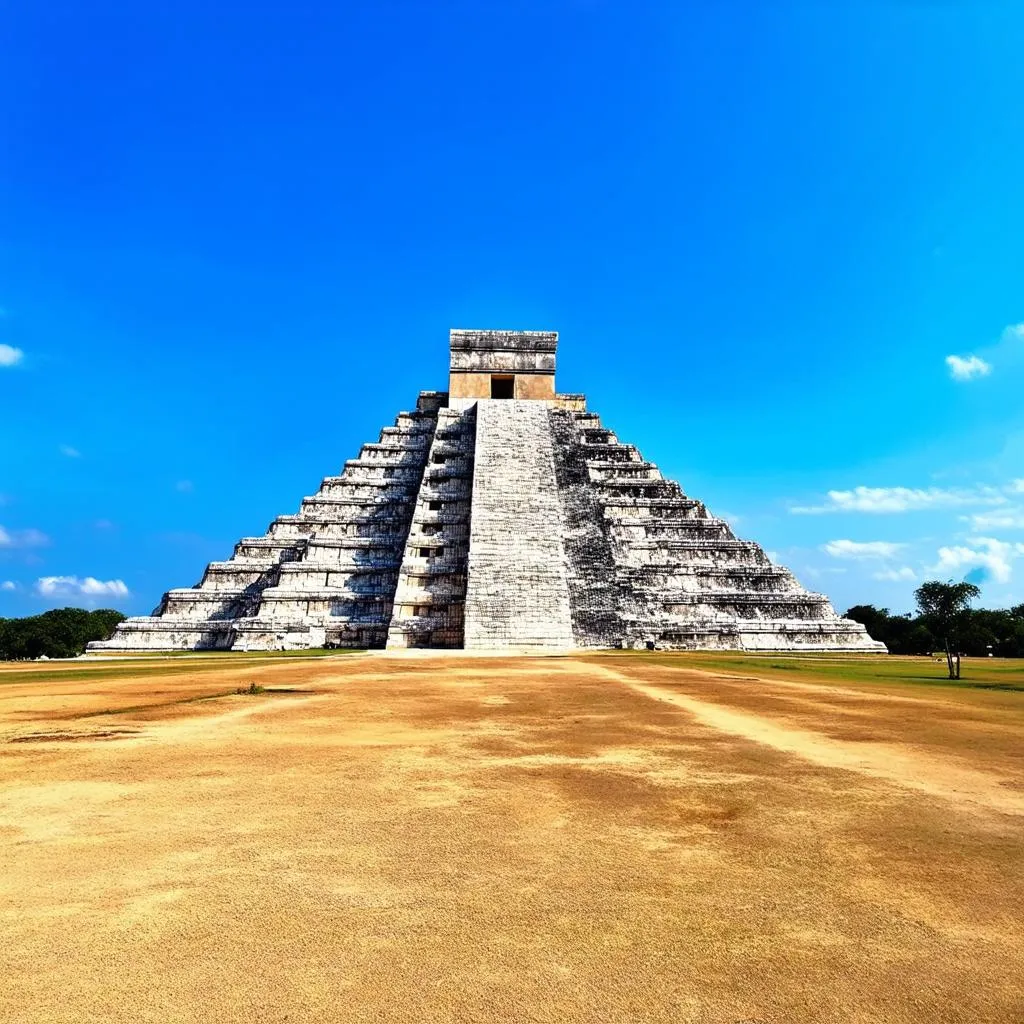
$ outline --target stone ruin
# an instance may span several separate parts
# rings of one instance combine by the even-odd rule
[[[302,504],[297,514],[278,516],[263,536],[242,538],[229,559],[211,563],[195,587],[170,590],[150,617],[129,618],[108,641],[89,644],[89,650],[263,650],[331,647],[509,649],[636,648],[771,651],[885,651],[858,623],[838,617],[825,596],[809,592],[753,542],[737,539],[731,528],[604,425],[582,395],[554,391],[557,333],[452,330],[449,391],[420,393],[415,410],[405,412]]]

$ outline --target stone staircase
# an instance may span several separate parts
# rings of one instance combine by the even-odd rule
[[[482,400],[477,403],[476,450],[473,482],[464,642],[465,649],[574,647],[565,552],[561,540],[561,525],[552,433],[546,404],[534,401]]]

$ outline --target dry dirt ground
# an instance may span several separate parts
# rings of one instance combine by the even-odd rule
[[[1024,693],[787,679],[716,673],[657,654],[547,658],[398,658],[356,655],[314,660],[184,659],[0,668],[0,1020],[7,1022],[345,1021],[688,1022],[735,1024],[1014,1022],[1024,1019]],[[250,681],[288,692],[236,695]]]

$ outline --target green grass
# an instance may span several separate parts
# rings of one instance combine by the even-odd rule
[[[971,658],[963,660],[961,680],[949,680],[945,658],[865,655],[809,654],[780,655],[776,654],[733,654],[726,652],[657,652],[615,651],[612,656],[661,665],[772,678],[795,678],[810,681],[941,686],[965,689],[993,689],[1024,693],[1024,659]]]
[[[350,649],[324,651],[320,650],[295,652],[170,652],[166,654],[146,655],[140,658],[129,657],[106,660],[88,660],[58,663],[63,667],[50,667],[51,663],[0,662],[0,685],[11,683],[135,679],[221,671],[227,668],[242,668],[286,657],[291,659],[318,658],[358,653]]]
[[[1024,692],[1024,659],[971,658],[963,660],[961,681],[949,681],[944,658],[873,655],[809,654],[750,654],[727,652],[650,652],[626,650],[603,652],[596,656],[626,659],[642,664],[653,664],[772,679],[800,679],[816,682],[944,687]],[[51,667],[46,663],[0,663],[0,683],[110,681],[205,673],[238,667],[242,668],[280,659],[320,658],[358,653],[349,649],[272,652],[176,652],[102,661],[83,660]]]
[[[252,651],[248,652],[228,650],[150,651],[126,652],[106,652],[100,655],[103,659],[147,660],[216,658],[220,659],[243,658],[304,658],[327,657],[355,653],[362,653],[362,649],[342,648],[327,649],[326,648],[274,651]]]

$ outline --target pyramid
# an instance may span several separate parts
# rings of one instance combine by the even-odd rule
[[[737,539],[732,530],[605,426],[580,395],[554,391],[557,332],[452,330],[449,391],[420,393],[414,411],[404,412],[303,502],[297,514],[278,516],[263,536],[242,538],[228,560],[210,563],[197,586],[169,591],[151,616],[126,619],[110,640],[90,644],[90,650],[293,649],[331,647],[508,649],[621,648],[846,651],[885,651],[858,623],[837,616],[826,597],[806,590],[754,542]]]

